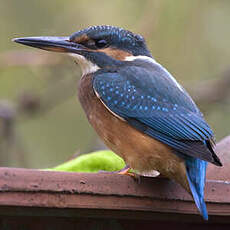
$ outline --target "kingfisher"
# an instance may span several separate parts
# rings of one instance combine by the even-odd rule
[[[177,182],[191,194],[200,213],[204,219],[208,221],[208,215],[204,197],[207,162],[213,163],[218,166],[223,165],[214,151],[215,142],[213,132],[205,120],[203,115],[187,92],[165,68],[155,60],[148,49],[143,37],[130,31],[114,26],[103,25],[101,26],[92,26],[74,33],[70,36],[64,37],[45,36],[41,37],[28,37],[12,39],[17,43],[49,51],[65,53],[73,57],[76,63],[80,65],[82,74],[78,89],[78,97],[89,121],[99,136],[110,149],[123,158],[127,166],[121,172],[129,175],[129,170],[133,169],[144,174],[155,170],[164,176]]]

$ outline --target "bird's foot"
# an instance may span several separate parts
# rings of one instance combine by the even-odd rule
[[[123,169],[116,171],[112,171],[112,172],[100,170],[99,173],[110,173],[122,175],[126,175],[131,176],[134,180],[138,181],[139,184],[140,182],[140,175],[137,174],[133,172],[130,172],[131,168],[129,165],[126,165]]]

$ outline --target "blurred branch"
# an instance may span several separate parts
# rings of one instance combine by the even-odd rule
[[[55,65],[61,62],[61,55],[54,55],[50,53],[46,52],[45,52],[41,55],[39,55],[39,51],[18,50],[17,50],[13,51],[8,51],[0,53],[0,68],[6,67],[17,66],[31,66],[50,65]]]
[[[220,103],[224,102],[228,98],[230,98],[230,69],[221,74],[218,78],[216,78],[213,80],[209,80],[201,82],[200,82],[196,85],[192,87],[190,87],[190,92],[194,100],[200,104],[201,105],[208,105],[208,106],[212,105],[216,103]]]
[[[0,118],[2,119],[1,123],[1,127],[0,131],[1,131],[0,135],[3,136],[7,137],[7,138],[11,136],[13,132],[12,129],[13,124],[15,119],[16,113],[16,112],[13,105],[9,101],[5,100],[1,100],[0,103]],[[1,138],[0,141],[2,140]]]
[[[15,125],[16,115],[17,115],[15,107],[12,103],[6,100],[1,100],[0,103],[0,151],[1,155],[0,162],[1,165],[8,165],[11,160],[13,157],[19,160],[21,164],[26,165],[24,154],[24,145],[19,141],[18,136],[16,132]]]
[[[30,89],[20,93],[15,103],[8,100],[4,100],[0,101],[0,165],[9,165],[10,162],[18,162],[25,167],[28,165],[25,157],[25,146],[23,141],[17,131],[17,123],[23,121],[27,121],[32,117],[40,115],[49,111],[75,94],[75,90],[70,90],[73,89],[73,78],[67,80],[64,78],[56,78],[62,74],[60,70],[61,55],[57,55],[57,56],[44,52],[44,55],[39,55],[39,52],[27,51],[11,51],[0,54],[0,67],[29,66],[39,66],[56,65],[60,66],[54,70],[59,72],[51,81],[47,81],[47,86],[42,93],[37,93]]]
[[[62,78],[62,79],[57,81],[55,77],[55,81],[52,81],[52,84],[48,84],[47,88],[43,90],[42,94],[39,94],[32,92],[33,90],[24,91],[19,95],[18,100],[16,107],[18,111],[17,110],[18,117],[22,114],[39,115],[48,111],[63,102],[67,99],[75,94],[75,88],[71,87],[75,82],[74,78],[67,80]],[[44,51],[42,55],[35,51],[21,50],[17,50],[15,51],[8,51],[0,54],[0,67],[29,66],[39,66],[56,65],[61,64],[62,56],[60,55],[54,55]],[[60,70],[58,70],[58,74],[60,74]]]
[[[25,114],[31,116],[37,116],[48,112],[57,106],[64,102],[69,98],[76,94],[76,89],[72,86],[76,84],[75,83],[74,77],[68,80],[68,81],[64,79],[60,80],[54,84],[50,85],[45,89],[43,91],[41,94],[37,94],[31,91],[24,91],[18,98],[18,102],[17,107],[19,112],[19,116]]]

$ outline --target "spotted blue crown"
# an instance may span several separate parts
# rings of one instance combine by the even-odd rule
[[[74,40],[75,37],[79,37],[82,35],[86,35],[90,38],[94,40],[105,39],[108,43],[109,46],[118,49],[126,51],[131,53],[135,56],[139,55],[143,55],[151,57],[151,53],[148,51],[144,38],[140,35],[133,33],[130,31],[123,29],[119,27],[104,25],[100,26],[92,26],[85,29],[79,31],[75,33],[70,36],[70,40]]]

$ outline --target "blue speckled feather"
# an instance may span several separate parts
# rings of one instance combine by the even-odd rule
[[[127,120],[131,125],[154,138],[159,140],[183,154],[199,158],[211,162],[213,161],[212,154],[204,142],[212,139],[213,135],[212,131],[208,125],[204,120],[202,115],[196,105],[182,87],[178,85],[169,73],[161,65],[148,62],[138,61],[139,62],[127,63],[114,70],[101,70],[94,74],[93,87],[104,103],[109,109],[121,117]]]

